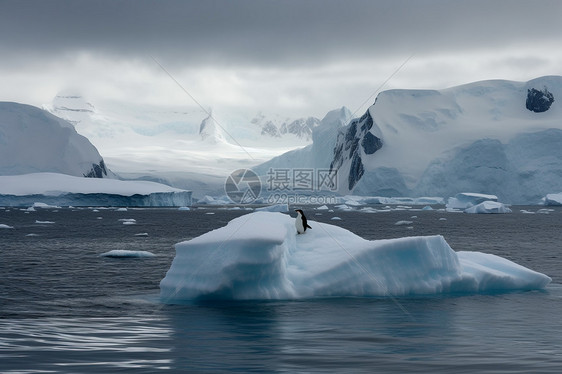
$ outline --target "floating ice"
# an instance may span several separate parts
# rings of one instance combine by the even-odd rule
[[[281,213],[255,212],[234,219],[226,226],[185,242],[176,244],[176,255],[169,270],[160,284],[162,300],[168,301],[204,298],[239,299],[286,299],[331,296],[395,296],[452,293],[499,292],[511,290],[542,289],[551,281],[549,277],[497,256],[474,252],[454,252],[442,236],[410,237],[397,239],[368,241],[340,227],[318,222],[310,222],[313,229],[301,235],[295,235],[294,218]]]
[[[496,195],[489,195],[477,193],[459,193],[454,197],[450,197],[446,205],[447,209],[459,209],[463,210],[479,204],[485,201],[496,201],[496,203],[498,199]]]
[[[493,214],[510,213],[513,211],[508,208],[502,203],[497,202],[493,201],[484,201],[484,202],[468,208],[464,210],[465,213],[480,214]]]
[[[148,251],[128,250],[112,250],[107,252],[100,254],[101,257],[117,257],[121,258],[126,257],[155,257],[155,254],[152,253]]]
[[[400,225],[410,225],[414,222],[412,221],[404,220],[400,220],[395,223],[395,225],[399,226]]]
[[[60,206],[52,205],[47,204],[42,202],[36,202],[31,206],[34,208],[51,209],[58,209],[62,208]]]
[[[132,225],[136,224],[136,219],[135,219],[129,218],[131,219],[119,219],[118,221],[125,225]]]

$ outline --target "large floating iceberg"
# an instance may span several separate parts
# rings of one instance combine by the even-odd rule
[[[226,226],[185,242],[176,244],[176,255],[170,268],[160,285],[162,301],[169,302],[206,298],[233,299],[285,299],[336,296],[398,296],[458,293],[499,292],[514,290],[543,289],[551,280],[548,276],[526,268],[498,256],[476,252],[454,252],[442,236],[412,237],[396,239],[368,241],[338,226],[310,221],[312,229],[301,235],[296,234],[293,217],[280,213],[255,212],[234,219]]]

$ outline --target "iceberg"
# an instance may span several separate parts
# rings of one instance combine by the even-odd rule
[[[455,197],[450,197],[446,205],[446,208],[451,209],[459,209],[464,210],[471,207],[479,204],[486,201],[492,201],[497,202],[498,199],[496,195],[492,195],[477,193],[470,193],[466,192],[456,194]]]
[[[465,213],[480,214],[497,214],[510,213],[513,211],[507,207],[502,203],[494,201],[485,201],[481,203],[471,207],[464,210]]]
[[[234,219],[225,226],[176,245],[176,255],[166,275],[160,283],[160,294],[162,302],[177,302],[200,299],[297,299],[317,297],[372,297],[426,295],[458,293],[498,292],[541,289],[552,281],[549,277],[497,256],[476,252],[454,252],[442,236],[411,237],[370,241],[362,238],[343,228],[319,222],[309,222],[314,229],[300,235],[295,233],[294,219],[285,214],[270,212],[253,212]]]

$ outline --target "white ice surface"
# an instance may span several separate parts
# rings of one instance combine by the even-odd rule
[[[79,177],[55,173],[34,173],[30,174],[11,176],[0,176],[0,194],[7,195],[23,196],[28,195],[36,195],[57,196],[68,193],[76,193],[85,194],[100,193],[127,196],[131,196],[136,194],[143,195],[147,195],[152,193],[169,192],[184,192],[184,190],[171,187],[166,185],[148,181],[124,181],[112,179],[89,178]]]
[[[459,209],[463,210],[479,204],[486,201],[493,201],[497,202],[498,198],[494,195],[475,193],[465,192],[456,194],[455,197],[450,197],[447,202],[446,207],[450,209]]]
[[[154,257],[156,256],[152,253],[148,251],[126,250],[112,250],[107,252],[100,254],[101,257],[149,257]]]
[[[239,299],[292,299],[331,296],[387,296],[426,295],[450,293],[500,292],[512,290],[543,289],[551,280],[548,276],[534,271],[497,256],[476,252],[454,252],[442,236],[408,237],[396,239],[368,241],[338,226],[309,221],[313,229],[302,235],[295,235],[294,218],[281,213],[255,212],[234,219],[226,226],[185,242],[176,244],[176,255],[169,270],[160,284],[162,300],[169,302],[202,298]]]
[[[544,202],[545,200],[545,205],[562,205],[562,193],[554,193],[550,194],[547,194],[545,197]]]
[[[502,203],[497,202],[493,201],[485,201],[481,203],[473,206],[464,210],[465,213],[478,214],[495,214],[510,213],[513,211]]]

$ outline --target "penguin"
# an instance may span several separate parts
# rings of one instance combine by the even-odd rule
[[[311,229],[311,227],[307,224],[307,220],[302,210],[300,209],[296,209],[295,211],[297,212],[297,216],[295,220],[295,225],[297,232],[297,234],[304,234],[307,228]]]

